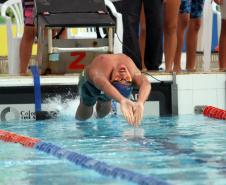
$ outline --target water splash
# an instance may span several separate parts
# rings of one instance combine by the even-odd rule
[[[72,117],[74,118],[76,110],[77,110],[79,103],[79,97],[78,97],[71,99],[64,99],[61,95],[50,98],[47,98],[44,102],[45,106],[45,110],[49,111],[53,111],[54,110],[60,113],[58,114],[60,115]]]

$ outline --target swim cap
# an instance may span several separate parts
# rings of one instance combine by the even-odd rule
[[[131,94],[133,89],[132,84],[126,85],[121,83],[117,81],[113,81],[115,82],[112,82],[112,84],[123,96],[128,98]]]

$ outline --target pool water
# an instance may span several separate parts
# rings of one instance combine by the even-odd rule
[[[0,123],[0,129],[14,132],[26,136],[38,138],[44,141],[53,143],[63,148],[80,153],[111,165],[134,171],[157,179],[170,184],[187,185],[204,185],[208,184],[215,185],[224,185],[226,181],[226,122],[207,118],[201,115],[196,115],[168,117],[145,117],[140,128],[144,129],[144,137],[132,138],[124,135],[131,130],[131,126],[129,126],[121,116],[113,116],[111,115],[104,119],[94,119],[84,122],[78,122],[71,116],[62,115],[55,120],[18,122]],[[24,185],[72,185],[129,185],[134,183],[119,179],[115,179],[101,175],[92,170],[82,168],[64,160],[33,149],[23,147],[19,144],[0,142],[0,185],[7,185],[13,184]]]

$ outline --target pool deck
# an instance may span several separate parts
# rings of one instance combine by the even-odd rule
[[[189,72],[171,73],[167,73],[163,71],[147,71],[146,73],[146,77],[148,78],[151,83],[159,83],[160,81],[167,82],[173,82],[174,77],[182,78],[186,78],[197,77],[197,80],[199,79],[198,77],[207,76],[207,75],[219,77],[223,79],[226,75],[226,73],[224,72],[215,71],[207,72]],[[69,74],[59,75],[41,75],[40,77],[40,81],[41,85],[77,85],[78,83],[79,73],[67,73]],[[21,86],[33,86],[33,79],[31,75],[25,76],[21,76],[4,74],[0,74],[0,87]]]
[[[77,85],[78,83],[79,73],[72,73],[74,74],[56,75],[48,75],[40,76],[40,81],[41,85]],[[0,77],[0,87],[19,86],[33,86],[33,79],[31,75],[29,76],[10,76],[6,74],[1,74]],[[157,83],[158,81],[159,80],[163,81],[172,82],[173,78],[173,75],[169,73],[159,72],[146,72],[149,74],[153,75],[154,78],[148,75],[146,75],[151,83]],[[158,80],[153,79],[155,78],[158,79]]]
[[[173,114],[181,115],[182,114],[194,114],[194,107],[198,105],[210,105],[215,106],[222,109],[226,109],[226,73],[214,71],[210,72],[192,72],[194,73],[183,72],[176,74],[161,72],[152,72],[148,71],[146,76],[152,84],[160,84],[159,87],[161,86],[161,82],[171,84],[171,95],[172,110]],[[78,82],[79,72],[74,74],[58,75],[40,76],[40,82],[41,86],[66,86],[64,85],[73,86],[77,86]],[[2,74],[0,77],[0,88],[21,87],[33,87],[33,80],[32,76],[10,76]],[[170,97],[162,97],[166,99]],[[161,93],[157,96],[162,96]],[[159,92],[162,89],[160,87]],[[158,92],[158,86],[157,87]],[[0,94],[1,97],[1,91]]]

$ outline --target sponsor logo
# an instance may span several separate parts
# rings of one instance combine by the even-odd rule
[[[11,106],[5,108],[1,111],[0,115],[0,119],[1,121],[18,120],[28,120],[35,119],[35,112],[29,111],[31,110],[20,110],[20,111],[13,107],[9,107]]]
[[[133,93],[131,97],[131,98],[133,101],[137,101],[138,99],[139,94],[137,93]]]
[[[30,111],[22,111],[20,112],[20,116],[21,120],[27,120],[36,119],[35,112],[33,112],[29,110]]]

